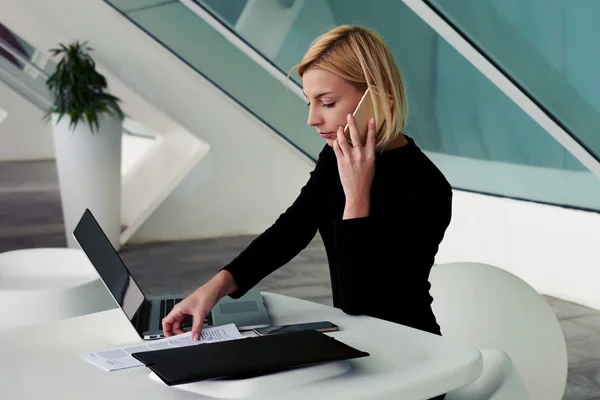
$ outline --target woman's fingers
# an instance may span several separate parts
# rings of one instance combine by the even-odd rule
[[[375,129],[375,122],[374,117],[370,119],[367,125],[367,129],[366,142],[363,144],[359,138],[358,131],[355,124],[354,117],[349,114],[347,129],[341,126],[338,128],[336,140],[334,142],[334,151],[339,159],[343,156],[352,158],[352,154],[356,153],[357,157],[360,153],[364,155],[374,154],[375,150],[375,138],[376,134]],[[347,136],[348,130],[352,138],[352,144],[349,143]]]
[[[350,153],[351,149],[350,145],[345,134],[344,129],[341,125],[338,129],[336,140],[337,141],[343,155],[347,155]]]
[[[168,337],[174,335],[180,334],[184,332],[182,328],[183,323],[188,316],[185,312],[181,311],[180,307],[175,307],[167,316],[163,318],[162,323],[164,334]]]
[[[340,147],[339,142],[339,132],[340,130],[338,128],[338,135],[334,141],[333,142],[333,148],[336,156],[338,160],[342,158],[343,158],[343,153]]]
[[[354,147],[358,146],[362,146],[363,144],[361,140],[356,126],[354,117],[350,114],[348,114],[347,117],[347,122],[348,130],[350,134],[350,139],[353,146]]]
[[[375,119],[371,118],[368,123],[368,127],[366,145],[365,145],[367,152],[367,153],[371,154],[375,152],[375,142],[376,142],[375,138],[376,134],[375,129]]]

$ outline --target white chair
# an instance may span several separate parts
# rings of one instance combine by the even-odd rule
[[[38,248],[11,251],[0,254],[0,305],[0,330],[34,326],[54,321],[115,308],[116,304],[88,259],[81,250],[66,248]]]
[[[480,379],[472,384],[448,395],[448,399],[523,399],[528,392],[530,399],[561,400],[565,391],[568,365],[565,340],[559,323],[552,309],[534,289],[518,277],[500,268],[478,263],[450,263],[433,267],[430,276],[433,309],[444,337],[463,342],[484,350],[484,370]],[[525,384],[526,393],[514,394],[519,392],[520,381]],[[495,393],[487,393],[495,387]]]

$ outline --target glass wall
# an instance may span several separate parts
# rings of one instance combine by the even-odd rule
[[[597,132],[600,121],[600,81],[597,76],[600,69],[600,53],[596,50],[600,29],[597,19],[600,14],[600,2],[589,0],[428,0],[429,4],[477,47],[552,116],[600,161],[600,136]]]
[[[125,15],[174,53],[178,57],[220,88],[243,106],[304,153],[315,160],[323,145],[322,140],[316,133],[314,129],[307,126],[306,102],[291,90],[292,81],[285,85],[271,75],[240,50],[225,39],[207,23],[179,2],[170,2],[126,0],[109,0],[108,2],[120,10],[126,10]],[[214,2],[228,4],[224,2]]]
[[[399,0],[380,0],[373,2],[354,0],[266,0],[261,2],[198,0],[192,5],[175,2],[106,0],[139,26],[299,148],[314,157],[323,144],[312,128],[306,126],[307,111],[305,101],[272,76],[193,12],[193,7],[199,7],[215,16],[225,28],[239,36],[285,75],[300,59],[314,38],[333,26],[343,23],[359,24],[376,30],[387,40],[404,75],[408,91],[410,111],[408,133],[442,170],[455,188],[569,206],[600,210],[600,181],[417,16]],[[224,10],[225,4],[233,6]]]
[[[51,97],[45,83],[48,76],[56,66],[49,58],[34,48],[5,26],[0,23],[0,80],[34,104],[42,109],[46,109],[50,107],[51,103]]]

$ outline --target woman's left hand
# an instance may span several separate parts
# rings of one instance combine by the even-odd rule
[[[333,144],[333,147],[336,155],[339,173],[346,199],[346,204],[344,212],[344,219],[364,217],[369,215],[370,199],[370,192],[375,170],[375,126],[373,118],[369,122],[366,143],[362,145],[355,123],[353,116],[348,114],[348,122],[351,140],[353,144],[349,143],[344,133],[344,128],[340,127],[337,132],[337,137]]]

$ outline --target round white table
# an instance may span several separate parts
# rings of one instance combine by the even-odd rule
[[[152,379],[149,368],[140,367],[108,372],[82,359],[81,355],[88,352],[104,350],[142,342],[122,310],[115,309],[60,321],[37,328],[0,333],[0,376],[3,396],[8,399],[69,399],[104,400],[113,398],[155,400],[209,400],[217,398],[244,398],[248,400],[279,400],[332,399],[357,400],[388,399],[418,400],[449,392],[476,381],[482,370],[482,357],[478,349],[449,339],[393,323],[364,316],[351,316],[338,309],[307,301],[262,291],[267,309],[274,325],[318,321],[331,321],[340,327],[340,331],[326,334],[352,347],[367,352],[370,356],[344,362],[350,368],[342,368],[338,363],[326,363],[320,368],[311,367],[237,380],[206,380],[188,384],[170,386]]]
[[[58,320],[111,309],[117,306],[87,257],[81,250],[68,248],[31,248],[0,253],[0,323],[0,330],[11,329],[39,325]]]

